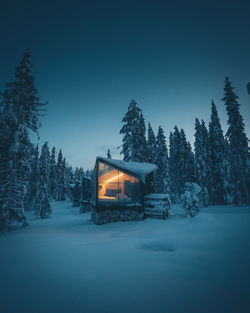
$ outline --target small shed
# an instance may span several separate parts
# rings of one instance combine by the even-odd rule
[[[81,185],[81,189],[80,208],[80,213],[82,213],[87,212],[91,210],[91,206],[92,190],[92,180],[90,177],[86,176],[85,175],[82,179]]]
[[[80,206],[80,202],[79,202],[81,194],[81,181],[76,181],[75,184],[72,184],[72,193],[73,207],[75,207]]]
[[[154,172],[157,168],[156,164],[149,163],[129,162],[101,157],[97,157],[95,166],[93,182],[94,188],[92,202],[92,220],[97,224],[101,224],[116,221],[121,221],[138,220],[144,218],[144,196],[154,192]]]

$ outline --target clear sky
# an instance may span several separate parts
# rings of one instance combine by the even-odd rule
[[[26,48],[31,48],[36,85],[43,101],[48,100],[47,115],[40,130],[41,142],[48,141],[51,147],[61,148],[68,162],[74,166],[93,167],[96,155],[105,155],[109,147],[114,158],[120,155],[116,147],[122,143],[119,134],[122,118],[126,111],[130,100],[135,99],[142,110],[147,124],[150,120],[155,132],[160,124],[168,136],[174,126],[183,127],[189,140],[193,143],[194,125],[195,117],[202,118],[208,123],[210,116],[210,103],[213,98],[218,108],[224,132],[227,128],[225,107],[222,101],[225,74],[229,76],[236,88],[239,99],[248,137],[250,137],[250,97],[247,93],[246,85],[250,78],[250,1],[201,1],[163,1],[109,0],[71,1],[58,0],[6,1],[0,0],[0,89],[4,88],[4,83],[12,79],[14,68],[19,62]]]

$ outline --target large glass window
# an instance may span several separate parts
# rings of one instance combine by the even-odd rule
[[[98,202],[103,203],[109,204],[110,203],[120,205],[120,206],[133,205],[140,203],[140,185],[139,180],[135,177],[127,174],[105,163],[99,162],[98,177]]]

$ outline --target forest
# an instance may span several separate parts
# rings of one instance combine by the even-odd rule
[[[246,135],[244,122],[240,110],[240,105],[231,80],[226,76],[224,83],[224,95],[222,99],[224,103],[228,118],[228,129],[223,133],[215,102],[211,101],[211,118],[208,126],[203,120],[196,118],[194,126],[195,134],[194,148],[187,139],[185,131],[177,126],[171,131],[168,143],[161,124],[155,134],[149,122],[147,127],[141,110],[134,99],[129,103],[128,110],[122,120],[122,126],[120,133],[122,137],[121,154],[124,161],[147,162],[156,164],[158,168],[155,177],[154,187],[156,193],[169,194],[173,203],[179,203],[186,183],[196,182],[201,188],[199,202],[200,206],[229,204],[233,203],[237,205],[249,204],[250,184],[250,164],[249,141]],[[35,215],[45,220],[51,216],[51,201],[63,201],[68,198],[70,185],[85,176],[91,176],[91,170],[84,173],[83,168],[73,168],[63,156],[61,148],[58,152],[54,146],[51,150],[46,142],[39,148],[39,130],[46,115],[46,103],[41,102],[35,84],[35,80],[33,75],[30,50],[28,49],[16,69],[12,81],[7,83],[0,96],[0,232],[5,232],[13,222],[21,222],[23,226],[27,226],[26,211],[33,211]],[[37,136],[37,142],[31,142],[30,135],[31,131]],[[106,155],[111,158],[109,149]]]

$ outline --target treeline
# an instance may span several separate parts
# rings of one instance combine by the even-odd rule
[[[8,230],[9,226],[12,222],[19,221],[26,225],[25,210],[34,210],[35,213],[42,218],[46,218],[50,216],[51,212],[50,205],[50,200],[65,200],[69,189],[69,184],[80,178],[83,173],[83,169],[76,169],[75,174],[71,167],[67,164],[60,151],[56,160],[56,151],[54,147],[50,153],[47,142],[43,145],[40,154],[38,147],[33,144],[30,140],[30,132],[36,133],[39,138],[38,130],[41,125],[41,119],[45,114],[46,103],[41,102],[36,89],[32,72],[31,55],[29,50],[27,50],[19,65],[15,70],[14,78],[11,82],[7,83],[4,90],[0,95],[0,206],[0,232]]]
[[[76,169],[74,172],[71,166],[68,165],[60,150],[56,158],[56,150],[54,146],[50,152],[47,141],[42,147],[40,155],[39,154],[38,144],[30,156],[30,173],[28,182],[26,182],[27,190],[24,200],[24,210],[33,210],[36,215],[42,218],[47,218],[51,216],[50,200],[63,201],[69,197],[70,189],[70,185],[80,178],[79,174],[84,174],[83,170]]]
[[[228,117],[228,129],[225,136],[221,127],[220,121],[215,103],[212,100],[211,107],[211,118],[207,128],[204,121],[196,118],[195,123],[195,133],[194,152],[190,143],[186,138],[185,131],[175,126],[173,131],[170,132],[169,143],[169,147],[166,142],[166,137],[161,126],[159,126],[156,136],[149,122],[147,130],[142,111],[133,99],[130,103],[127,112],[122,120],[123,126],[119,133],[123,135],[122,152],[124,161],[149,162],[155,163],[158,167],[155,177],[155,192],[160,193],[169,193],[175,202],[180,201],[180,196],[184,192],[185,182],[195,182],[199,184],[202,190],[200,194],[200,199],[201,205],[216,204],[226,204],[230,203],[241,204],[249,203],[250,183],[250,158],[248,141],[245,131],[245,127],[242,116],[239,110],[238,98],[228,77],[225,78],[224,96],[223,101],[225,105]]]

